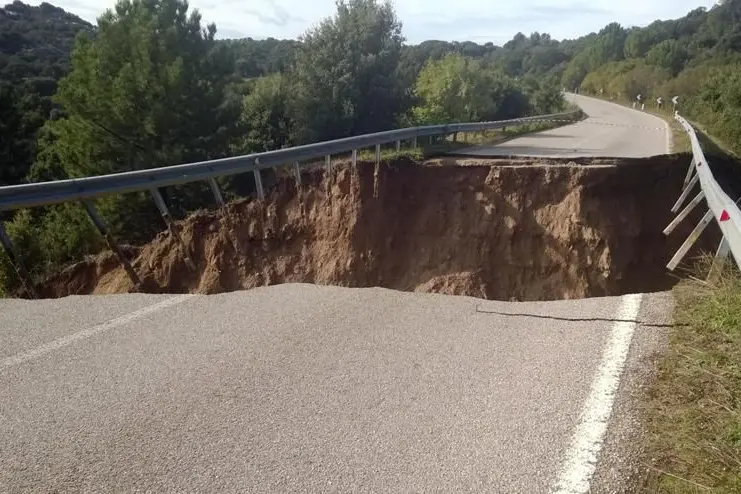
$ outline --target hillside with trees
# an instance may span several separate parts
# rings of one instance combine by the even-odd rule
[[[70,55],[77,33],[92,33],[93,26],[77,17],[47,3],[32,7],[17,1],[0,10],[0,116],[0,186],[19,182],[24,179],[35,157],[37,132],[50,116],[53,107],[52,97],[56,90],[58,80],[69,71]]]
[[[681,113],[706,128],[708,132],[736,152],[741,152],[741,0],[726,0],[709,10],[697,9],[677,20],[657,21],[644,28],[625,29],[617,25],[611,25],[571,59],[563,74],[563,83],[568,87],[580,86],[583,93],[599,94],[617,100],[634,101],[639,94],[652,106],[659,96],[666,102],[675,96],[679,96]]]

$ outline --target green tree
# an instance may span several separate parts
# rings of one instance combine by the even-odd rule
[[[673,39],[668,39],[652,47],[646,54],[646,61],[650,64],[666,69],[674,75],[678,74],[683,68],[688,56],[687,51],[681,43]]]
[[[562,76],[562,83],[567,89],[572,91],[580,85],[589,72],[588,58],[588,54],[586,51],[578,54],[568,64]]]
[[[287,77],[280,74],[274,74],[256,80],[250,93],[244,98],[240,122],[245,133],[241,148],[242,152],[259,152],[279,149],[289,142],[291,122],[288,107],[290,92]]]
[[[223,49],[217,48],[214,39],[216,29],[213,24],[202,30],[200,15],[196,10],[188,15],[188,4],[182,0],[120,0],[113,11],[109,10],[100,17],[95,40],[79,37],[72,58],[72,72],[60,82],[56,98],[68,116],[55,124],[60,139],[69,140],[74,132],[75,146],[65,152],[63,163],[70,176],[84,175],[152,167],[223,156],[232,137],[228,124],[234,121],[234,114],[223,108],[225,89],[234,66]]]
[[[87,176],[225,157],[235,136],[238,107],[233,108],[225,104],[226,87],[233,72],[233,64],[224,47],[215,43],[215,25],[202,28],[198,11],[188,13],[188,4],[181,0],[120,0],[115,7],[99,17],[96,38],[79,37],[72,58],[72,71],[60,83],[55,99],[64,108],[64,118],[48,123],[48,147],[41,150],[39,162],[35,166],[34,175],[49,176],[48,170],[61,170],[69,177]],[[133,207],[132,197],[110,199],[117,204],[101,207],[112,215],[111,222],[122,227],[121,234],[144,238],[160,228],[161,224],[150,216],[141,218],[133,210],[127,218],[118,212]],[[174,195],[170,205],[178,211],[199,206],[201,191],[191,187],[185,192]],[[148,199],[141,203],[141,213],[154,211]]]
[[[450,54],[437,61],[430,61],[421,72],[415,86],[415,92],[420,104],[412,109],[412,114],[415,121],[422,124],[431,124],[475,121],[493,113],[494,103],[491,96],[492,78],[477,61],[455,54]]]
[[[648,28],[644,29],[632,29],[626,38],[624,50],[624,54],[625,58],[640,58],[644,57],[653,44],[653,37]]]
[[[401,108],[403,92],[397,73],[402,46],[401,26],[390,3],[380,3],[375,0],[340,0],[337,5],[337,13],[304,35],[291,78],[295,82],[293,93],[294,141],[304,143],[360,134],[393,128]]]
[[[33,143],[24,128],[23,114],[18,104],[20,94],[9,84],[0,83],[0,126],[0,186],[20,183],[26,175],[32,155]]]

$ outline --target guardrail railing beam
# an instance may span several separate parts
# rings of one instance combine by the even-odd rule
[[[108,229],[105,223],[92,202],[88,200],[81,201],[81,202],[92,222],[106,242],[108,246],[117,258],[135,287],[140,285],[141,281],[138,275]]]
[[[32,278],[30,274],[26,268],[22,258],[13,244],[4,227],[2,220],[0,220],[0,241],[14,268],[21,283],[31,298],[35,299],[39,298],[34,286]]]
[[[0,187],[0,210],[9,210],[97,198],[109,195],[146,190],[152,187],[160,188],[244,173],[284,165],[288,163],[310,161],[329,154],[341,154],[382,144],[411,139],[414,147],[419,147],[418,138],[428,136],[431,143],[435,144],[435,137],[456,132],[467,132],[506,128],[507,125],[572,117],[579,112],[562,113],[502,121],[423,126],[382,132],[292,147],[266,152],[207,161],[125,172],[100,176]],[[258,197],[265,197],[260,195],[262,188],[258,186]]]
[[[723,255],[727,255],[726,249],[732,254],[737,266],[741,267],[741,211],[738,206],[724,191],[715,179],[703,151],[694,129],[691,124],[676,112],[675,117],[687,133],[690,139],[693,159],[685,177],[685,186],[682,196],[673,209],[674,213],[689,193],[689,189],[698,181],[708,206],[709,211],[687,241],[683,247],[687,244],[691,245],[696,240],[698,228],[700,233],[709,222],[708,215],[715,218],[726,243],[722,243],[717,252],[715,265]]]

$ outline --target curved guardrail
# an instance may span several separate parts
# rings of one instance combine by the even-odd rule
[[[260,170],[280,166],[293,165],[296,180],[300,182],[301,176],[300,172],[301,162],[324,157],[327,168],[331,171],[331,156],[352,152],[353,165],[357,158],[357,149],[375,147],[376,163],[380,161],[381,145],[395,143],[398,151],[403,141],[412,141],[412,146],[417,147],[417,138],[505,128],[509,126],[535,122],[558,121],[566,122],[575,120],[583,112],[576,111],[498,121],[463,123],[415,127],[388,131],[229,158],[91,177],[0,187],[0,211],[49,205],[72,201],[80,201],[93,222],[136,286],[141,282],[129,262],[117,245],[93,204],[92,199],[108,195],[145,190],[149,190],[169,229],[184,250],[186,261],[190,267],[195,267],[186,247],[180,240],[177,229],[159,190],[163,187],[205,180],[209,183],[217,204],[222,207],[224,201],[215,178],[253,171],[258,197],[263,198],[264,194]],[[35,296],[30,276],[0,220],[0,242],[10,257],[29,294]]]
[[[287,148],[279,150],[201,162],[75,179],[0,187],[0,211],[46,205],[69,201],[90,199],[106,195],[158,188],[270,168],[396,142],[415,140],[420,137],[446,135],[459,132],[470,132],[503,128],[507,126],[544,121],[566,120],[574,118],[580,112],[571,112],[491,122],[450,124],[407,128]]]
[[[701,220],[667,265],[668,269],[674,270],[711,221],[715,219],[721,230],[723,238],[719,246],[710,272],[709,279],[715,278],[719,274],[722,264],[731,252],[738,266],[741,267],[741,211],[737,205],[722,189],[715,179],[705,157],[694,129],[691,124],[677,113],[674,117],[682,126],[690,138],[693,158],[688,170],[680,197],[671,211],[677,213],[691,193],[696,184],[700,183],[700,190],[697,194],[683,209],[664,231],[666,235],[670,234],[681,221],[685,219],[696,206],[705,200],[709,209]]]

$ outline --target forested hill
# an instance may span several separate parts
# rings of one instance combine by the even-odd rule
[[[35,8],[17,1],[0,9],[0,185],[19,182],[24,179],[35,156],[37,132],[48,118],[52,109],[51,97],[55,93],[58,80],[69,71],[71,50],[76,36],[81,31],[92,32],[93,26],[78,17],[45,2]]]
[[[58,79],[68,71],[70,54],[76,34],[81,31],[92,31],[93,26],[80,18],[48,3],[35,7],[17,1],[0,9],[0,79],[17,82],[36,77]]]

